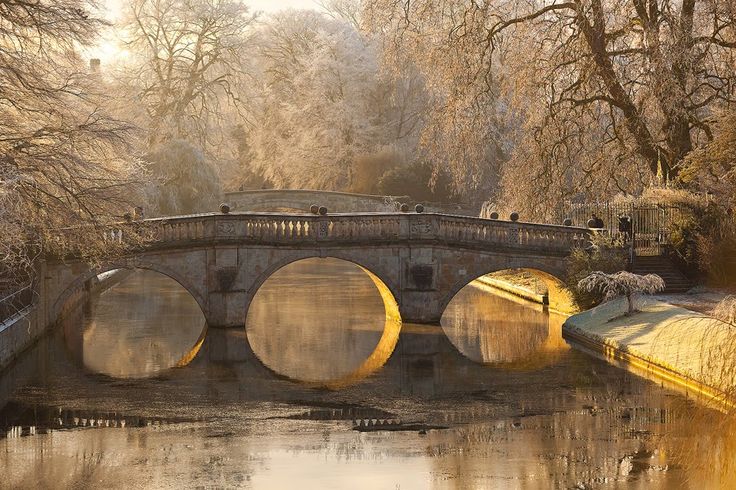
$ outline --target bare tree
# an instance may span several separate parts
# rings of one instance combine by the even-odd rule
[[[126,70],[132,75],[129,82],[146,109],[149,120],[147,124],[149,145],[176,139],[186,139],[205,149],[218,142],[218,135],[223,135],[222,122],[227,111],[226,104],[242,109],[240,86],[248,76],[247,64],[250,29],[254,19],[242,0],[130,0],[123,28],[126,46],[134,56]]]
[[[106,99],[95,92],[97,79],[86,71],[78,53],[78,48],[91,45],[102,23],[90,14],[97,5],[87,0],[36,1],[4,0],[0,2],[0,258],[5,269],[2,273],[20,277],[18,270],[29,266],[33,255],[44,249],[62,254],[73,248],[90,256],[111,252],[102,238],[99,227],[119,218],[130,199],[135,199],[130,186],[136,179],[136,165],[126,154],[132,127],[128,123],[111,118],[105,111]],[[70,227],[76,231],[61,231]]]
[[[714,0],[581,0],[468,2],[459,0],[440,2],[411,2],[407,0],[367,0],[364,12],[365,24],[376,32],[386,33],[388,54],[410,56],[441,80],[452,83],[447,100],[480,102],[496,95],[503,101],[505,124],[520,129],[505,182],[507,188],[522,172],[529,187],[512,190],[524,200],[553,186],[563,199],[581,190],[596,192],[635,191],[652,178],[673,179],[686,155],[711,137],[713,111],[736,101],[735,82],[736,29],[734,3]],[[455,118],[454,103],[446,105],[439,117]],[[545,212],[539,202],[536,211]]]

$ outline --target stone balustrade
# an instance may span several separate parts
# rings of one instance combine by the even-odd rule
[[[150,237],[149,247],[179,246],[191,242],[249,242],[267,245],[328,243],[341,244],[363,244],[419,241],[467,247],[519,249],[566,255],[572,248],[585,246],[589,239],[589,230],[581,228],[519,222],[515,222],[439,214],[367,213],[325,215],[327,216],[266,213],[241,213],[225,214],[214,213],[198,215],[151,219],[126,225],[145,231]],[[123,228],[110,232],[109,236],[121,241],[125,233]]]

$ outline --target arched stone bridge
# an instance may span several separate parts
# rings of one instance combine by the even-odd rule
[[[250,190],[225,193],[225,199],[232,209],[239,212],[256,212],[289,211],[308,212],[311,205],[316,204],[322,206],[326,206],[331,213],[376,212],[390,212],[397,211],[401,201],[409,201],[407,196],[384,196],[348,193],[344,192],[315,190],[283,189],[269,189],[267,190]]]
[[[566,259],[574,247],[585,246],[589,239],[588,230],[580,228],[492,220],[437,214],[418,214],[414,213],[310,215],[233,213],[229,214],[210,214],[147,220],[129,225],[147,228],[154,238],[134,254],[92,269],[82,261],[48,262],[43,287],[50,322],[58,316],[67,300],[84,288],[88,281],[99,273],[116,268],[142,268],[160,272],[178,281],[198,301],[210,326],[219,327],[243,326],[250,302],[261,285],[278,269],[297,260],[313,257],[332,257],[352,262],[371,272],[384,283],[396,301],[403,321],[422,323],[437,323],[450,300],[463,287],[477,277],[499,270],[520,268],[534,271],[549,285],[550,304],[563,303],[560,280],[566,269]],[[125,231],[110,232],[119,241]],[[309,290],[287,292],[310,295]]]

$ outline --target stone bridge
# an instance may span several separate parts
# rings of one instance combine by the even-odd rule
[[[327,207],[330,212],[342,213],[353,212],[389,212],[398,211],[400,201],[405,202],[410,199],[405,196],[380,196],[331,191],[313,190],[270,190],[251,190],[225,193],[225,199],[234,211],[244,212],[287,211],[308,212],[311,205],[315,204]]]
[[[141,268],[160,272],[172,278],[189,291],[199,304],[211,327],[242,327],[251,301],[261,285],[278,269],[297,260],[314,257],[332,257],[352,262],[370,272],[390,291],[404,322],[437,323],[448,303],[460,289],[476,278],[491,272],[507,269],[532,270],[548,284],[550,305],[563,305],[567,300],[559,279],[566,270],[566,259],[574,247],[586,246],[589,239],[588,230],[580,228],[494,220],[438,214],[419,214],[415,213],[310,215],[250,213],[213,214],[147,220],[126,224],[150,232],[151,240],[133,254],[93,268],[82,261],[47,261],[43,284],[47,321],[54,322],[69,299],[84,289],[97,274],[117,268]],[[125,227],[109,232],[112,240],[125,240]],[[287,292],[310,295],[309,290]]]

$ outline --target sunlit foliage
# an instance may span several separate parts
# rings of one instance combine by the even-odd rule
[[[432,115],[447,136],[458,130],[464,145],[447,160],[458,179],[473,182],[468,176],[482,175],[486,159],[462,159],[463,152],[508,148],[509,161],[502,166],[501,201],[525,215],[549,219],[557,204],[570,199],[594,199],[619,193],[638,193],[651,182],[668,182],[679,173],[685,156],[712,138],[715,112],[735,103],[736,9],[731,1],[578,0],[469,2],[457,0],[438,2],[423,1],[365,0],[363,9],[367,27],[385,36],[386,56],[399,66],[408,57],[446,94],[445,103],[436,105]]]

